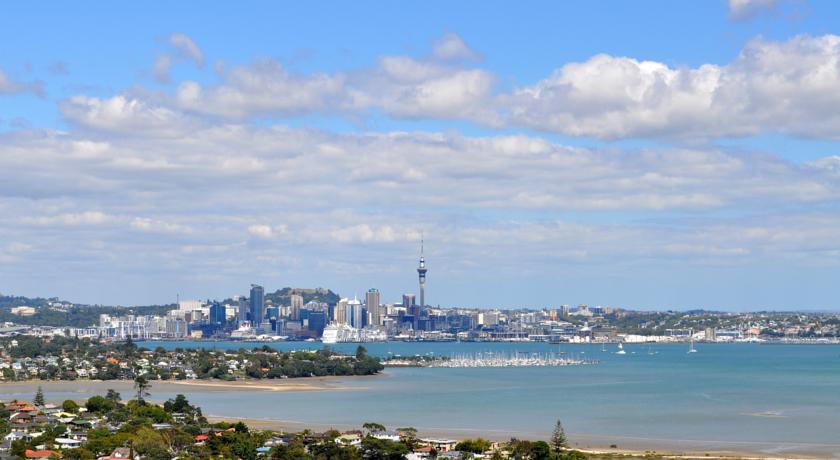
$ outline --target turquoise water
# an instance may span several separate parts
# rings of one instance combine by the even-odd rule
[[[537,343],[415,343],[394,342],[365,345],[375,355],[434,353],[440,355],[486,351],[554,352],[560,351],[602,361],[598,365],[536,368],[422,369],[389,369],[383,377],[339,379],[335,384],[352,389],[303,392],[230,391],[216,392],[190,389],[189,398],[203,407],[206,414],[294,421],[317,428],[330,426],[343,427],[374,421],[393,427],[410,425],[429,433],[477,434],[500,439],[512,437],[547,438],[557,418],[562,420],[574,443],[639,448],[702,449],[734,450],[783,454],[810,453],[825,457],[840,457],[840,346],[815,345],[697,344],[698,353],[688,354],[684,345],[627,345],[627,355],[614,355],[615,345],[603,353],[598,345],[553,345]],[[145,346],[183,347],[199,345],[221,348],[240,348],[240,343],[151,342]],[[284,349],[321,348],[321,343],[284,343],[272,345]],[[333,347],[350,353],[355,345],[343,344]]]

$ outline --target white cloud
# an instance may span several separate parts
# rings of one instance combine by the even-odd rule
[[[181,57],[191,60],[199,67],[203,67],[205,63],[205,58],[203,52],[193,40],[188,36],[182,33],[174,33],[169,36],[168,42]]]
[[[778,1],[776,0],[729,0],[729,14],[731,19],[736,20],[748,20],[762,13],[771,12],[776,8]]]
[[[436,59],[447,60],[474,60],[479,57],[473,50],[469,48],[459,35],[452,33],[448,33],[435,41],[432,54]]]
[[[61,102],[59,107],[63,115],[73,122],[92,128],[129,134],[141,132],[147,135],[152,132],[162,135],[171,134],[180,130],[192,122],[184,115],[171,109],[140,98],[126,95],[120,95],[105,99],[82,96],[75,96]]]
[[[162,55],[157,57],[155,63],[153,71],[154,76],[156,81],[162,83],[166,83],[170,81],[170,72],[172,64],[172,58],[167,55]]]
[[[79,213],[67,213],[53,216],[25,217],[22,222],[29,224],[47,226],[58,225],[81,226],[93,226],[106,224],[114,221],[115,217],[99,211],[86,211]]]
[[[187,234],[192,233],[192,229],[186,226],[175,223],[158,220],[145,217],[136,217],[130,220],[130,226],[134,229],[146,232],[182,233]]]
[[[177,90],[176,103],[182,109],[200,113],[236,118],[264,115],[289,115],[314,111],[330,111],[334,100],[341,97],[343,91],[344,77],[340,75],[317,74],[309,75],[298,75],[290,73],[279,63],[273,60],[264,60],[247,67],[237,67],[226,75],[224,84],[216,86],[204,87],[193,81],[182,82]]]
[[[800,36],[785,42],[755,40],[746,46],[735,61],[725,66],[707,64],[696,68],[672,68],[662,63],[603,55],[596,56],[585,62],[567,64],[537,84],[520,88],[499,100],[511,124],[558,133],[610,139],[634,137],[689,138],[705,139],[726,136],[743,136],[767,133],[781,133],[838,140],[840,129],[840,113],[835,109],[840,102],[840,36],[827,35],[819,37]]]
[[[252,225],[248,227],[248,232],[252,235],[259,238],[264,239],[270,239],[274,237],[274,233],[270,225]]]
[[[0,70],[0,95],[7,94],[14,94],[31,93],[40,96],[44,96],[43,82],[37,81],[23,82],[14,79],[1,69]]]

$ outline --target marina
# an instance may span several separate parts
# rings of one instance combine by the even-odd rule
[[[520,367],[542,367],[584,365],[598,364],[596,360],[590,360],[553,353],[502,353],[487,352],[483,353],[463,354],[453,354],[450,358],[430,360],[426,367],[447,368]]]

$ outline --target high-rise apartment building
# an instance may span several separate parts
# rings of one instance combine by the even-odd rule
[[[337,303],[333,311],[333,322],[341,324],[347,324],[347,316],[348,306],[349,300],[345,298],[341,298]]]

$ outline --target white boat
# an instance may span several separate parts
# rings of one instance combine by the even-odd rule
[[[324,329],[321,341],[326,344],[331,344],[348,342],[354,335],[354,328],[345,324],[331,323]]]
[[[626,351],[624,349],[622,344],[620,342],[618,345],[618,351],[614,353],[620,355],[625,355],[626,353]]]
[[[693,337],[690,342],[690,346],[688,351],[686,352],[689,353],[696,353],[697,351],[694,347]]]
[[[387,341],[387,335],[381,330],[371,328],[357,329],[345,324],[332,323],[324,329],[321,340],[324,344],[347,343],[357,343]]]

